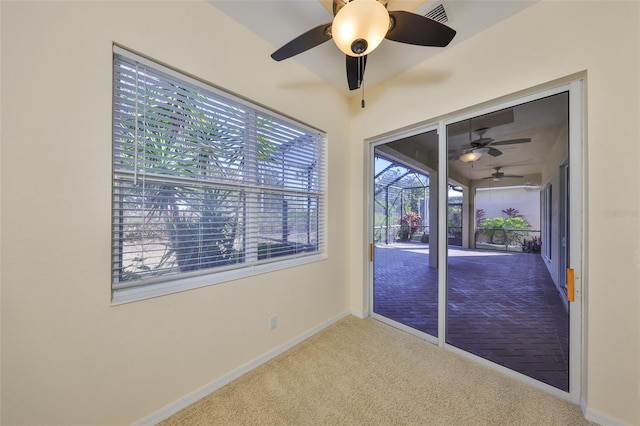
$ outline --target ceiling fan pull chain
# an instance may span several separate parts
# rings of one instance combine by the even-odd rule
[[[361,102],[361,108],[363,109],[365,108],[364,89],[364,81],[363,76],[364,66],[363,68],[364,57],[360,57],[358,62],[359,70],[358,72],[359,76],[359,81],[361,89],[361,97],[362,95]]]

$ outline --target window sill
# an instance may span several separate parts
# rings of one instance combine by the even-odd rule
[[[317,262],[328,259],[326,253],[300,257],[271,263],[249,266],[245,268],[231,270],[193,277],[177,279],[171,281],[133,288],[114,291],[112,295],[111,306],[117,306],[123,304],[144,300],[190,290],[257,275]]]

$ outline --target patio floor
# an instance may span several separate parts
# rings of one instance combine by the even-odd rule
[[[543,260],[536,254],[459,249],[450,247],[448,254],[448,270],[447,343],[568,392],[568,315]],[[374,312],[437,337],[437,280],[438,270],[428,266],[428,244],[403,243],[375,247]]]

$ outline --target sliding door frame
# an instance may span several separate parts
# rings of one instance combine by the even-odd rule
[[[447,275],[447,220],[438,220],[438,308],[438,338],[433,337],[410,327],[400,325],[373,312],[373,261],[367,262],[368,315],[395,326],[445,348],[540,389],[577,404],[580,403],[582,388],[582,360],[585,351],[582,340],[583,319],[582,314],[583,294],[582,290],[583,276],[583,265],[582,261],[584,248],[583,223],[584,200],[582,195],[586,188],[584,173],[583,153],[585,148],[583,142],[584,115],[583,108],[583,79],[573,79],[555,86],[549,85],[544,89],[533,89],[524,94],[517,94],[495,102],[488,103],[484,106],[466,109],[464,113],[452,113],[433,121],[381,137],[369,139],[366,216],[367,238],[370,245],[374,244],[373,233],[373,154],[376,146],[437,129],[439,140],[438,195],[438,216],[446,219],[447,204],[448,167],[444,167],[448,162],[446,135],[446,125],[564,92],[569,92],[569,238],[568,244],[570,248],[566,266],[575,270],[575,301],[570,304],[569,320],[570,334],[569,383],[569,392],[566,392],[467,352],[446,343]]]
[[[374,312],[374,269],[375,261],[373,253],[375,248],[374,227],[374,178],[375,174],[374,163],[375,147],[398,140],[434,131],[439,131],[439,127],[438,123],[430,123],[421,125],[377,139],[371,141],[368,148],[367,199],[367,236],[370,247],[371,258],[367,263],[367,274],[369,283],[366,288],[368,292],[368,316],[426,340],[432,343],[439,345],[439,338],[383,316]],[[400,160],[396,161],[411,168],[415,168],[415,165],[407,164]],[[438,169],[438,177],[442,168],[439,164]],[[438,220],[438,230],[440,225],[441,220]],[[439,144],[438,149],[442,150]],[[440,298],[440,291],[437,296]]]

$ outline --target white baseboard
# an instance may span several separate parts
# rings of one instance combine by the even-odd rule
[[[599,425],[606,426],[630,426],[632,425],[621,420],[589,408],[584,400],[582,400],[580,405],[583,413],[586,419]]]
[[[235,369],[191,393],[175,401],[155,412],[134,423],[134,425],[139,426],[155,425],[181,410],[192,404],[236,379],[248,372],[254,369],[298,344],[334,323],[350,315],[353,315],[359,318],[364,318],[363,314],[353,311],[346,311],[314,327],[282,345],[263,355]]]
[[[354,316],[360,319],[363,319],[367,317],[369,315],[365,315],[363,312],[359,311],[351,310],[350,309],[349,314]]]

